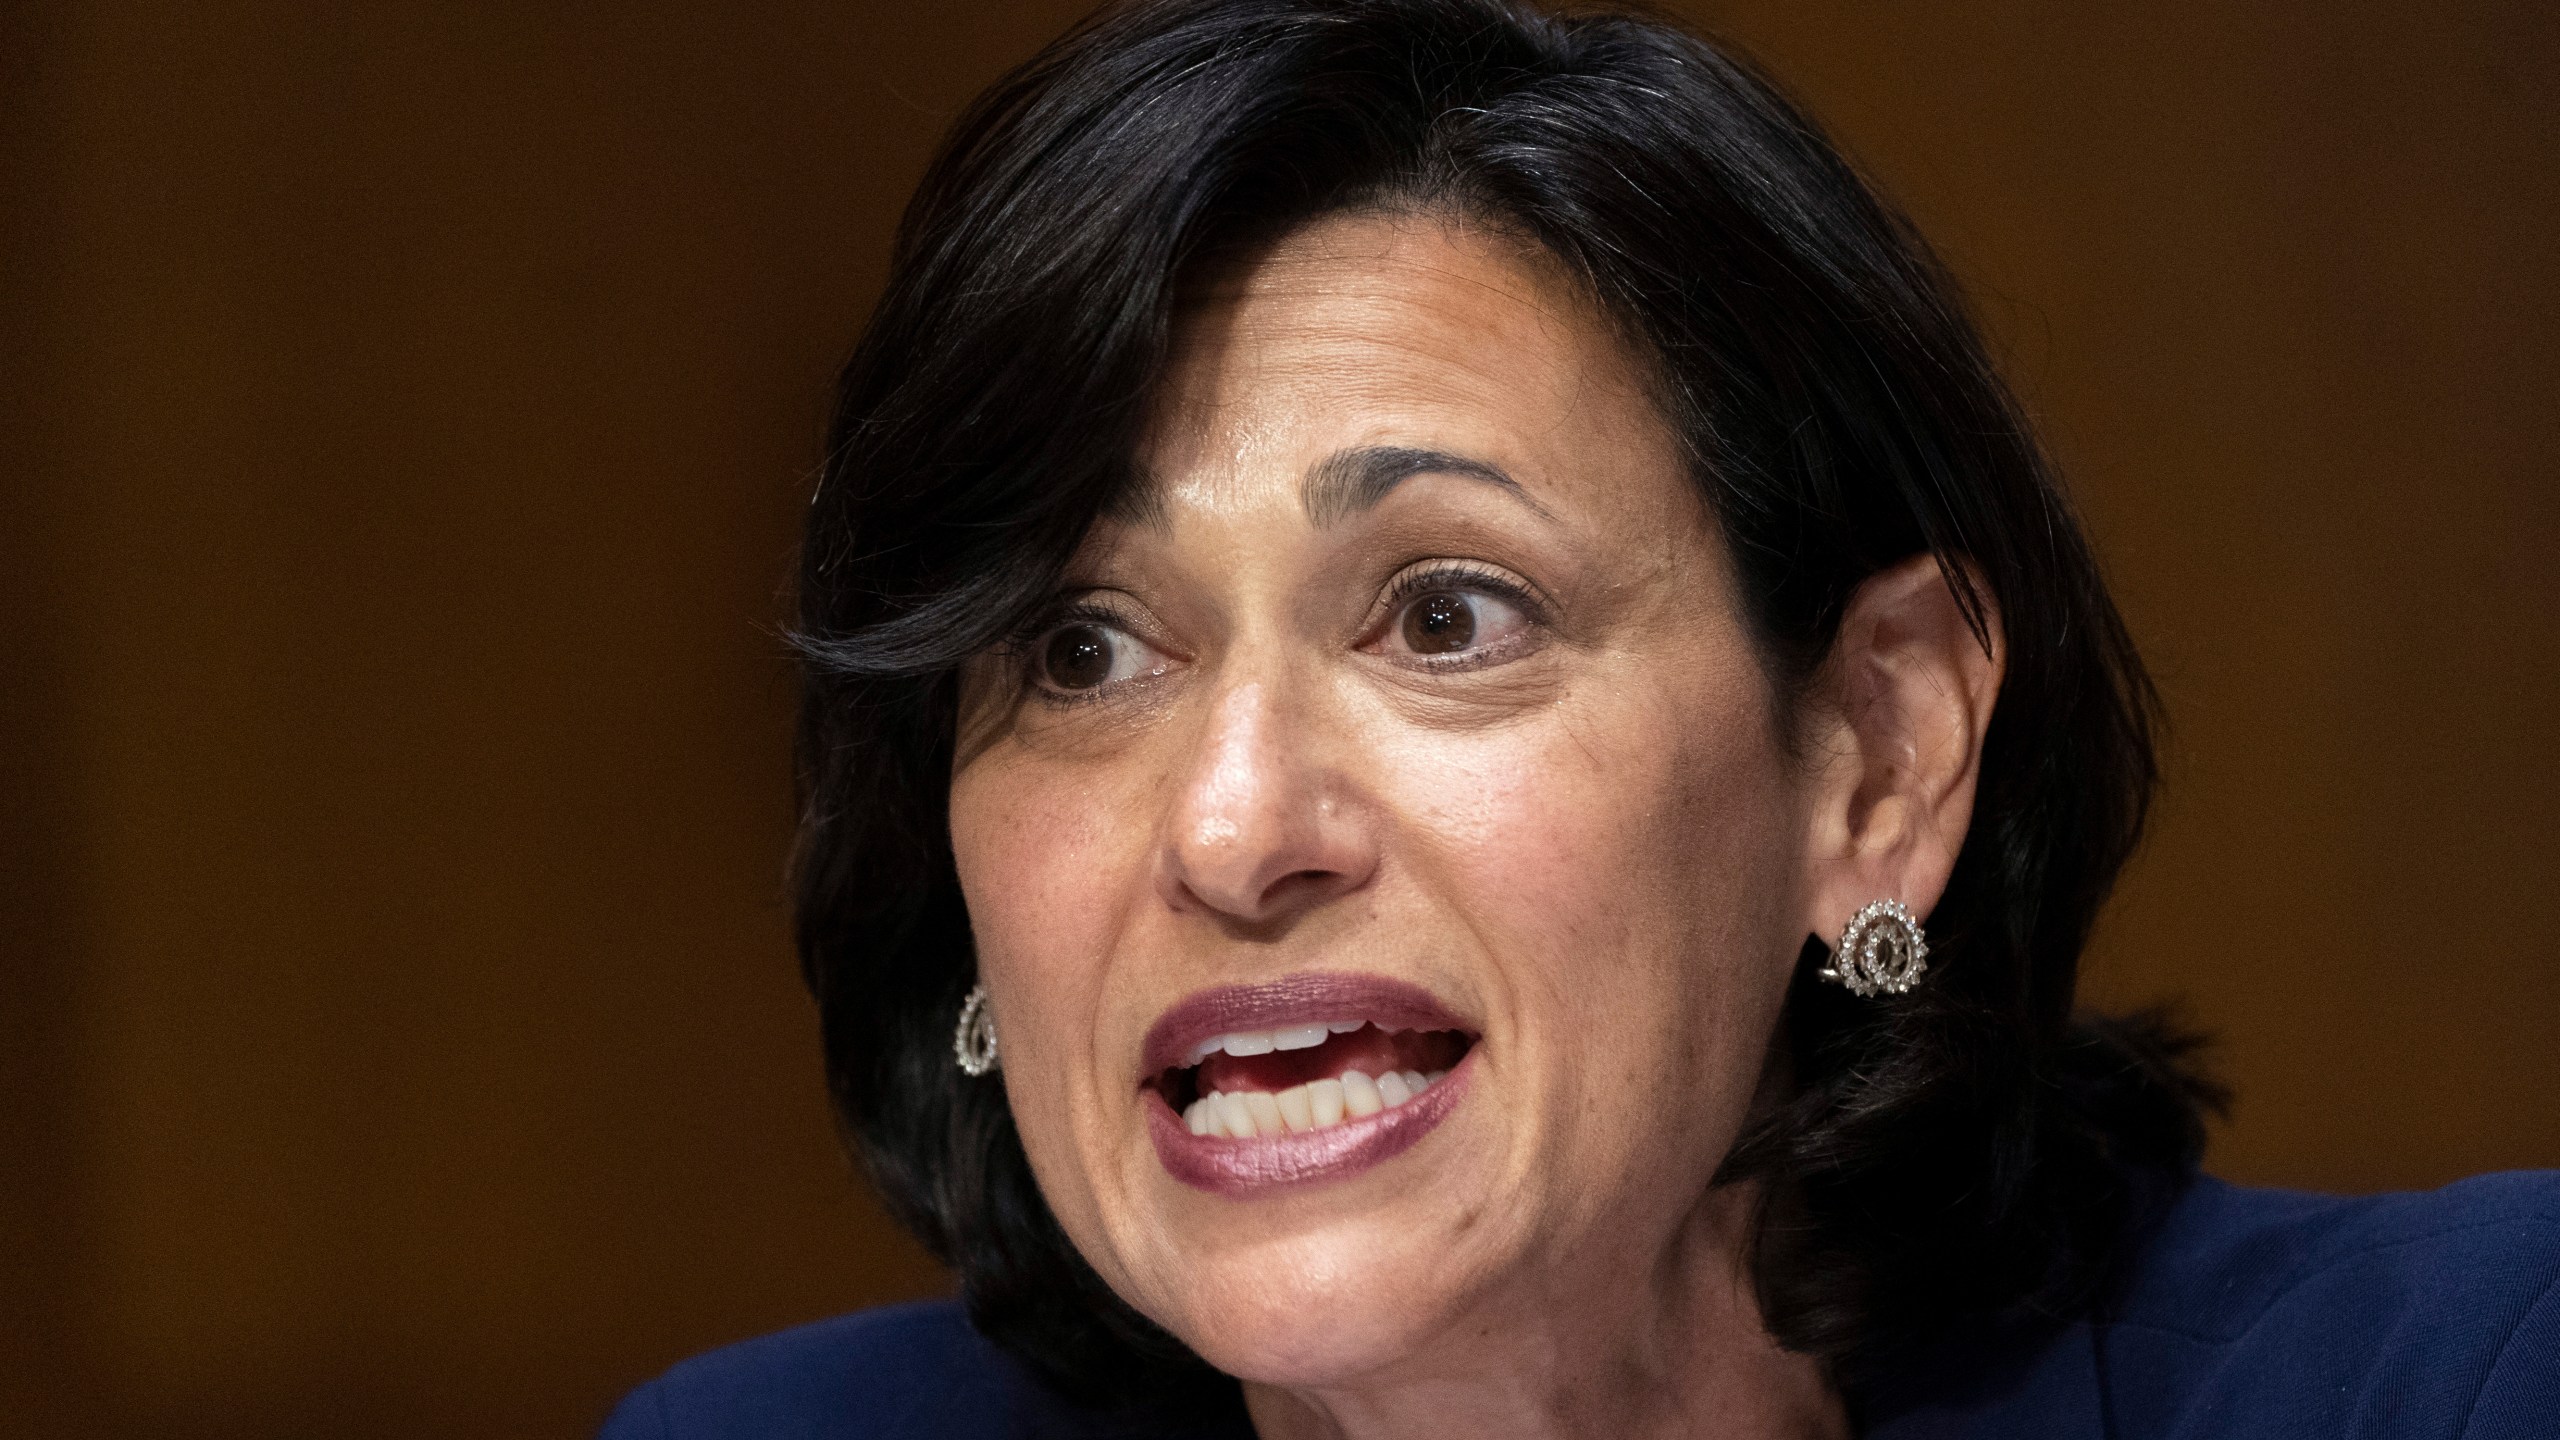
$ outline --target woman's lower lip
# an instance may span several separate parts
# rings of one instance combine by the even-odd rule
[[[1162,1165],[1177,1180],[1210,1193],[1238,1199],[1272,1188],[1349,1178],[1400,1154],[1438,1126],[1463,1098],[1473,1073],[1471,1053],[1442,1079],[1408,1102],[1366,1117],[1315,1130],[1243,1140],[1193,1134],[1161,1094],[1151,1088],[1143,1093],[1149,1135]]]

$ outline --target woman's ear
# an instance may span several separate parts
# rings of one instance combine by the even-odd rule
[[[1925,919],[1942,895],[1970,823],[1982,748],[2008,658],[2000,617],[1977,573],[1958,560],[1979,601],[1984,635],[1976,634],[1936,558],[1923,552],[1869,577],[1850,598],[1832,652],[1807,699],[1805,740],[1814,771],[1808,830],[1808,930],[1828,945],[1857,910],[1876,900],[1896,898]]]

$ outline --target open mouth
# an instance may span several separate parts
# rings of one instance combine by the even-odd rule
[[[1196,993],[1161,1016],[1146,1037],[1139,1081],[1148,1131],[1159,1159],[1174,1179],[1236,1199],[1275,1186],[1344,1178],[1398,1155],[1436,1129],[1461,1103],[1479,1066],[1470,1062],[1482,1034],[1421,987],[1382,976],[1319,972]]]
[[[1471,1048],[1474,1038],[1460,1029],[1387,1029],[1367,1019],[1348,1018],[1274,1028],[1221,1033],[1194,1044],[1184,1063],[1166,1068],[1149,1081],[1193,1135],[1243,1140],[1328,1129],[1403,1106],[1446,1078]]]

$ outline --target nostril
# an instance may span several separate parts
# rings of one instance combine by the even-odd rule
[[[1266,883],[1243,904],[1233,909],[1234,918],[1249,925],[1262,926],[1283,923],[1321,906],[1354,887],[1355,877],[1330,868],[1294,870]]]
[[[1300,867],[1267,878],[1248,873],[1221,875],[1202,866],[1169,866],[1166,877],[1171,883],[1164,893],[1178,908],[1214,913],[1232,924],[1257,927],[1286,922],[1359,886],[1362,875],[1334,867]]]

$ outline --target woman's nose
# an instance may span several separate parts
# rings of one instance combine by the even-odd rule
[[[1179,911],[1202,913],[1232,925],[1261,929],[1276,926],[1367,885],[1377,870],[1377,852],[1367,815],[1334,771],[1318,761],[1302,723],[1277,712],[1269,686],[1256,682],[1237,685],[1220,697],[1199,750],[1176,798],[1159,867],[1160,892]]]

